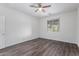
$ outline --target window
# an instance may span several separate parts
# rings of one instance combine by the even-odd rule
[[[53,20],[48,20],[47,22],[47,26],[48,32],[59,32],[59,19],[55,19]]]

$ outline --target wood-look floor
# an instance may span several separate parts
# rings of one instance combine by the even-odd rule
[[[0,56],[79,56],[79,50],[76,44],[67,43],[58,41],[45,39],[39,38],[37,39],[32,40],[22,43],[9,47],[5,48],[0,50]]]

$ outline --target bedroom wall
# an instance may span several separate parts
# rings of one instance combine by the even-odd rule
[[[33,31],[31,30],[35,31],[33,30],[35,28],[32,28],[32,20],[33,20],[37,19],[33,17],[23,13],[19,11],[17,11],[13,9],[8,8],[6,7],[0,6],[0,16],[5,16],[5,24],[6,22],[5,28],[6,26],[5,32],[6,30],[5,35],[5,43],[6,47],[9,46],[19,43],[33,39],[32,38],[32,34],[35,34],[31,32]],[[35,23],[35,25],[36,25],[36,24]],[[35,33],[36,33],[37,32],[35,32]]]
[[[79,7],[77,10],[77,41],[78,39],[77,43],[79,47]]]
[[[40,30],[40,19],[38,17],[37,19],[33,19],[32,22],[32,39],[34,39],[39,38]]]
[[[53,15],[49,17],[41,18],[40,23],[40,37],[45,38],[46,38],[54,40],[62,41],[72,43],[77,43],[77,37],[76,39],[77,33],[76,35],[77,31],[76,33],[77,29],[76,31],[77,25],[76,27],[77,23],[77,10],[74,10],[70,11],[58,14]],[[59,18],[60,20],[60,28],[59,32],[48,32],[47,29],[47,20],[51,20],[52,18],[52,20],[56,18]]]

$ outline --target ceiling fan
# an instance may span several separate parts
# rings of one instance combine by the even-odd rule
[[[36,12],[40,11],[45,12],[45,8],[48,8],[52,6],[50,5],[45,5],[45,6],[41,4],[43,3],[36,3],[36,5],[34,4],[35,5],[30,5],[30,7],[36,8],[35,12]]]

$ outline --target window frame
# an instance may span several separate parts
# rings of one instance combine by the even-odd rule
[[[50,32],[59,32],[60,26],[60,19],[59,18],[55,18],[57,19],[47,20],[47,31]],[[54,28],[55,24],[56,26],[57,24],[57,30],[55,30],[56,28]],[[50,28],[49,29],[49,27],[50,27]]]

